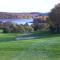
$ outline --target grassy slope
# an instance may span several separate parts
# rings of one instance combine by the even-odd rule
[[[8,41],[4,42],[0,42],[0,60],[60,60],[60,35],[56,36],[57,35],[53,36],[54,35],[43,38],[36,39],[30,40],[26,40],[14,41],[10,41],[6,42]],[[0,34],[0,40],[1,40],[5,41],[6,39],[9,40],[13,39],[14,40],[16,35],[12,34]],[[4,38],[4,39],[3,40],[3,38]],[[10,39],[7,39],[8,38]]]

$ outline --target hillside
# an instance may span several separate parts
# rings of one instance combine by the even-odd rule
[[[37,16],[47,16],[49,14],[47,13],[42,13],[36,12],[24,13],[14,13],[4,12],[0,12],[0,19],[26,19],[33,18]]]

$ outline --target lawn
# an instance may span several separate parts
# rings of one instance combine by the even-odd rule
[[[60,60],[60,34],[53,35],[55,34],[46,36],[44,38],[42,37],[37,39],[27,40],[17,40],[19,41],[15,40],[15,39],[17,35],[18,34],[0,34],[0,42],[1,40],[0,45],[0,60]]]

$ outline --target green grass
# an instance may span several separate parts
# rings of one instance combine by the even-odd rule
[[[0,33],[3,33],[3,29],[0,29]]]
[[[13,33],[0,33],[0,42],[4,42],[11,41],[15,41],[16,39],[17,34],[18,35],[22,35],[21,34]]]
[[[15,38],[17,34],[0,34],[0,42],[1,40],[0,45],[0,60],[60,60],[60,34],[52,35],[45,36],[44,38],[33,39],[31,40],[23,40],[15,41]]]

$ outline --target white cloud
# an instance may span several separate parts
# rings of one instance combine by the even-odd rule
[[[0,11],[2,11],[6,12],[4,11],[9,12],[46,12],[50,11],[50,8],[51,10],[54,6],[56,4],[60,2],[60,0],[0,0]]]

